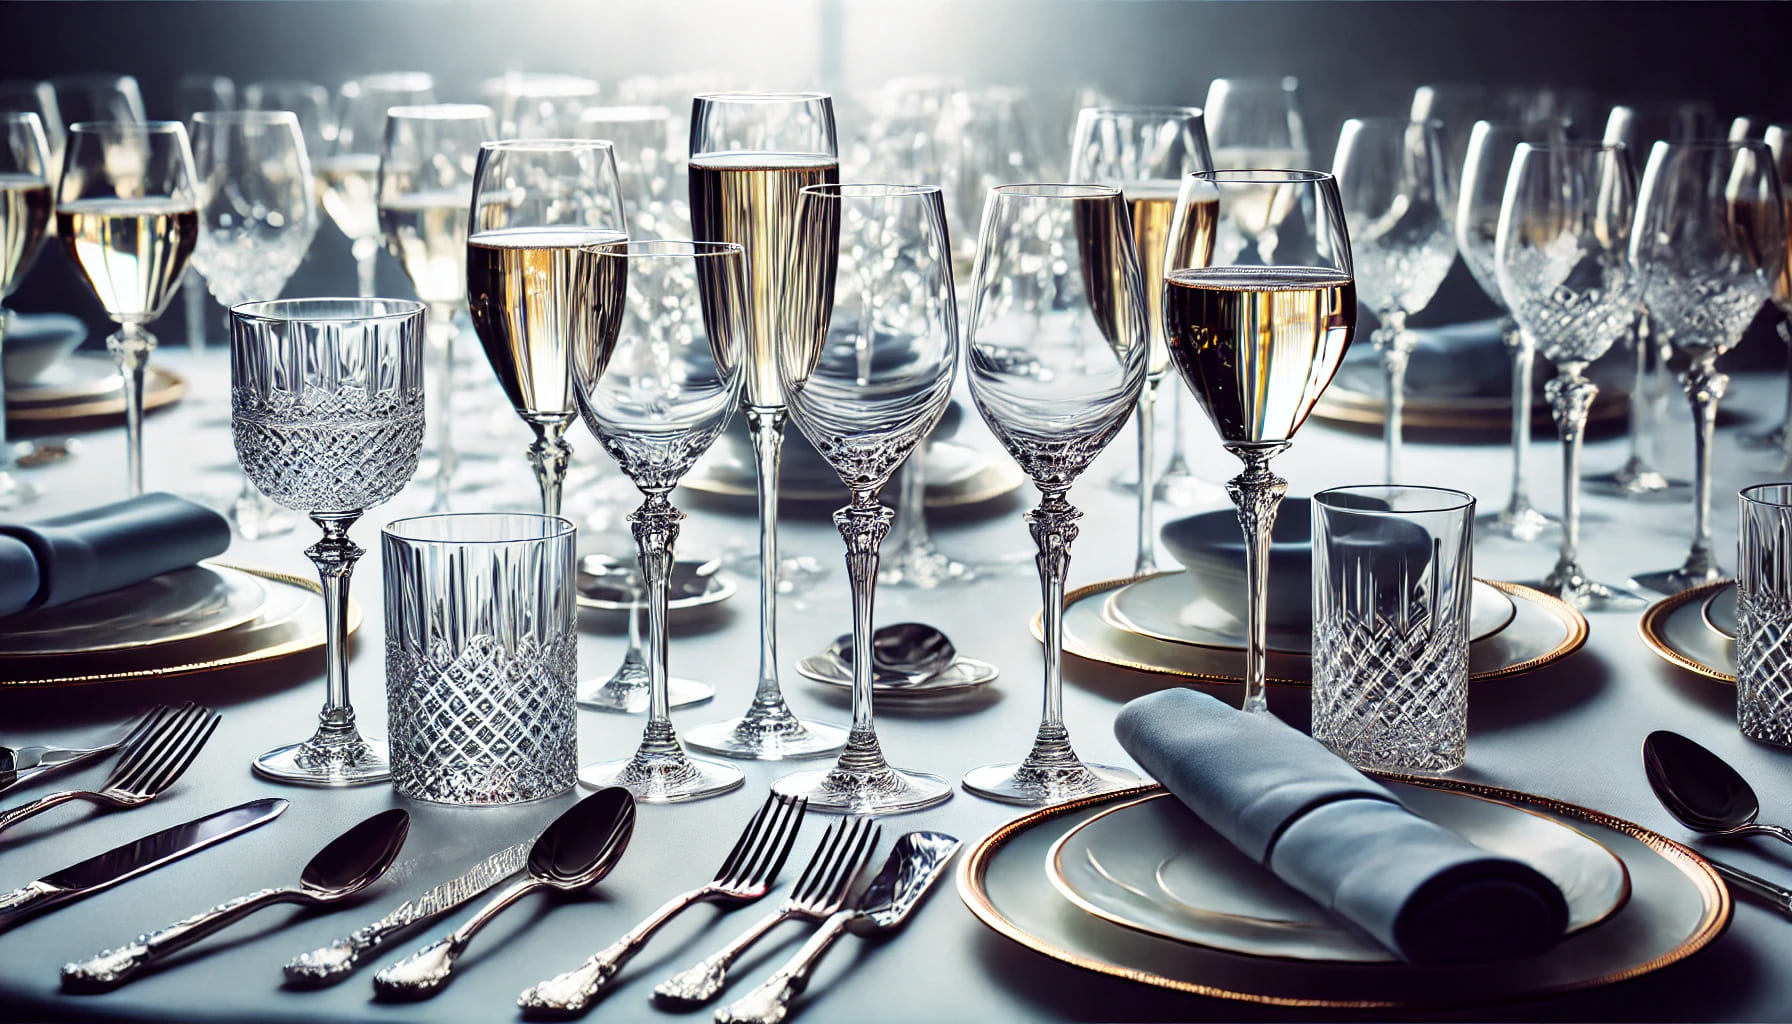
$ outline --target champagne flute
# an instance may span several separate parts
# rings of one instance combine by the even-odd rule
[[[1070,547],[1082,514],[1065,499],[1072,484],[1121,429],[1135,408],[1148,373],[1150,327],[1126,197],[1112,185],[1000,185],[989,192],[977,248],[966,364],[971,394],[984,421],[1040,491],[1040,504],[1024,516],[1034,539],[1043,600],[1044,694],[1042,717],[1031,751],[1022,761],[975,768],[962,778],[966,791],[1004,802],[1034,805],[1120,788],[1138,781],[1129,771],[1082,762],[1071,746],[1061,705],[1062,616]],[[1041,260],[1061,259],[1069,263],[1046,305],[1033,311],[1005,301]],[[1003,356],[1017,346],[1025,346],[1038,362],[1028,367]]]
[[[102,73],[59,76],[51,80],[64,123],[71,126],[79,122],[143,122],[147,120],[146,109],[137,80],[133,76]]]
[[[364,76],[344,83],[338,92],[328,148],[315,161],[321,204],[331,219],[350,241],[357,270],[358,294],[364,298],[375,295],[375,277],[382,233],[375,189],[388,112],[393,107],[434,103],[433,78],[422,72],[389,72]]]
[[[1784,202],[1772,151],[1761,141],[1667,141],[1654,144],[1636,205],[1636,224],[1631,236],[1632,254],[1650,310],[1677,349],[1691,360],[1681,379],[1692,409],[1695,428],[1694,525],[1690,554],[1679,568],[1637,576],[1641,585],[1671,595],[1723,576],[1711,549],[1710,510],[1713,439],[1718,404],[1727,389],[1728,377],[1715,369],[1715,360],[1734,346],[1770,296],[1785,270],[1787,243]]]
[[[791,712],[781,692],[777,668],[776,607],[780,564],[777,545],[778,469],[787,410],[778,367],[778,347],[789,342],[779,318],[779,304],[794,275],[806,272],[788,261],[796,233],[796,207],[803,187],[838,181],[837,147],[831,97],[818,93],[714,93],[695,96],[691,118],[689,182],[693,234],[700,240],[736,243],[743,247],[747,275],[746,414],[756,458],[760,537],[760,643],[758,681],[751,705],[741,717],[700,727],[688,733],[691,746],[733,757],[771,759],[824,755],[840,748],[848,738],[839,726],[803,721]]]
[[[4,304],[32,262],[46,234],[51,209],[50,152],[39,117],[31,112],[0,112],[0,353],[4,352],[4,340],[10,317]],[[37,487],[18,479],[13,473],[13,453],[6,436],[5,387],[0,382],[0,510],[14,509],[39,497]]]
[[[236,108],[236,87],[231,79],[221,76],[201,74],[185,74],[177,79],[175,87],[175,118],[189,125],[189,134],[193,135],[193,117],[201,111],[229,111]],[[187,340],[190,352],[195,355],[202,354],[206,345],[208,298],[204,272],[197,256],[187,271],[190,279],[182,293]],[[195,150],[195,161],[199,160],[197,137],[192,139]],[[258,493],[246,487],[250,493]]]
[[[1777,330],[1781,338],[1788,346],[1788,394],[1785,415],[1777,426],[1764,433],[1745,435],[1741,438],[1743,443],[1755,447],[1767,447],[1781,450],[1792,462],[1792,258],[1776,279],[1771,299],[1780,315]],[[1792,124],[1772,124],[1764,129],[1763,140],[1772,151],[1783,194],[1792,180]],[[1792,196],[1782,195],[1786,202],[1785,221],[1788,228],[1788,246],[1792,249]]]
[[[1164,319],[1172,357],[1186,385],[1211,419],[1225,448],[1244,463],[1244,471],[1228,484],[1244,533],[1248,599],[1244,710],[1265,712],[1267,559],[1272,525],[1288,482],[1272,473],[1269,460],[1286,449],[1336,372],[1355,334],[1356,302],[1352,250],[1337,182],[1331,175],[1312,171],[1243,169],[1190,174],[1178,198],[1167,257]],[[1240,243],[1219,247],[1227,230],[1244,231]],[[1265,251],[1260,233],[1274,232],[1275,244]]]
[[[1382,358],[1386,384],[1384,478],[1393,484],[1399,475],[1406,368],[1415,339],[1406,329],[1406,318],[1426,308],[1455,260],[1455,244],[1447,211],[1452,207],[1452,193],[1439,122],[1391,118],[1352,118],[1343,124],[1333,167],[1348,223],[1360,297],[1374,312],[1380,325],[1370,338]]]
[[[56,200],[57,233],[103,308],[120,329],[107,340],[123,378],[126,418],[128,496],[143,493],[142,433],[145,366],[157,340],[143,326],[161,316],[179,287],[198,238],[198,197],[192,156],[185,127],[178,122],[80,122],[71,127]]]
[[[565,74],[512,71],[486,82],[482,91],[497,115],[497,122],[501,136],[506,139],[562,138],[574,135],[582,111],[597,102],[600,91],[599,83],[592,79]]]

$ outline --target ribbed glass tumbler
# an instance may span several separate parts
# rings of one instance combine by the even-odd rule
[[[396,520],[382,531],[389,742],[393,787],[405,797],[454,804],[505,804],[552,797],[576,782],[576,685],[575,528],[559,517],[517,514],[449,514]]]
[[[1792,482],[1754,485],[1740,491],[1737,593],[1739,627],[1736,642],[1737,684],[1737,715],[1740,731],[1753,739],[1782,746],[1792,746]]]
[[[1380,485],[1337,488],[1318,493],[1312,501],[1313,541],[1312,736],[1358,767],[1438,774],[1459,767],[1466,758],[1468,643],[1472,582],[1473,497],[1461,491],[1427,487]]]

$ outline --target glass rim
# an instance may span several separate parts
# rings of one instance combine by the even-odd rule
[[[1289,168],[1234,168],[1187,172],[1183,180],[1193,179],[1216,185],[1243,184],[1313,184],[1334,180],[1334,175],[1328,172],[1307,169]]]
[[[591,243],[580,247],[581,251],[595,256],[613,258],[684,258],[697,259],[733,255],[744,256],[744,248],[740,243],[681,239],[620,239],[613,241]]]
[[[427,310],[425,304],[416,300],[352,296],[309,296],[245,301],[229,307],[231,317],[273,323],[375,321],[392,321],[416,316]],[[277,315],[281,309],[291,309],[313,303],[317,304],[332,303],[381,303],[391,308],[388,312],[353,315],[317,316]]]
[[[1740,499],[1751,504],[1775,508],[1792,509],[1792,481],[1753,484],[1740,489],[1737,494]],[[1787,500],[1781,501],[1762,497],[1767,491],[1781,489],[1787,496]]]
[[[1204,119],[1204,109],[1199,106],[1165,105],[1094,105],[1080,108],[1078,116],[1090,115],[1098,117],[1124,115],[1138,116],[1145,115],[1165,115],[1178,114],[1187,118]]]
[[[425,104],[394,105],[387,108],[386,114],[388,121],[399,118],[422,120],[490,120],[495,116],[490,106],[485,104],[455,103],[431,103]]]
[[[1624,143],[1589,139],[1555,139],[1541,142],[1521,141],[1516,145],[1521,149],[1527,148],[1534,151],[1573,153],[1577,152],[1582,153],[1607,152],[1616,153],[1626,152],[1631,148]]]
[[[67,128],[68,134],[81,133],[123,133],[127,131],[138,134],[148,135],[185,134],[185,124],[177,120],[87,120],[71,124]]]
[[[789,103],[827,101],[831,103],[832,94],[818,91],[774,91],[762,92],[735,90],[718,91],[693,93],[693,100],[714,103]]]
[[[942,194],[941,186],[917,184],[861,183],[821,183],[802,187],[799,195],[811,194],[834,199],[863,198],[898,198]]]
[[[192,119],[195,123],[246,124],[250,123],[268,125],[282,123],[299,124],[296,112],[279,108],[265,109],[212,110],[197,111],[192,114]]]
[[[1458,489],[1429,485],[1387,484],[1358,484],[1328,488],[1315,493],[1311,499],[1313,503],[1335,511],[1373,515],[1395,516],[1418,515],[1461,511],[1473,507],[1477,501],[1472,494]],[[1440,503],[1433,507],[1416,508],[1400,510],[1390,509],[1366,509],[1341,506],[1326,500],[1331,495],[1353,494],[1368,497],[1393,491],[1418,492],[1436,496]]]
[[[343,83],[345,89],[352,86],[359,90],[373,88],[402,90],[433,89],[435,82],[434,76],[425,71],[385,71],[370,73],[354,77]]]
[[[22,124],[28,121],[37,123],[41,130],[43,126],[43,120],[36,111],[0,111],[0,119],[10,124]]]
[[[1759,150],[1771,151],[1763,138],[1731,139],[1714,136],[1678,136],[1654,140],[1651,145],[1651,152],[1660,147],[1667,147],[1678,150],[1703,151],[1709,152],[1724,151]]]
[[[993,186],[988,191],[993,195],[1040,199],[1110,199],[1123,195],[1120,186],[1091,183],[1013,183]]]
[[[654,120],[670,120],[671,110],[663,105],[643,104],[622,104],[620,105],[587,107],[580,111],[578,119],[580,123],[608,121],[627,122],[646,122]]]
[[[1292,74],[1285,74],[1279,75],[1269,74],[1263,75],[1221,76],[1213,79],[1211,84],[1226,83],[1230,85],[1253,84],[1275,84],[1287,91],[1299,88],[1299,77]]]
[[[524,512],[452,512],[448,513],[425,513],[389,521],[381,529],[381,535],[407,544],[450,544],[460,546],[486,545],[490,546],[527,544],[558,540],[576,534],[576,525],[566,517]],[[539,536],[484,539],[462,539],[428,538],[408,534],[399,528],[412,524],[449,520],[494,519],[498,518],[531,520],[542,524],[554,524],[552,529],[545,531]]]
[[[1409,116],[1403,117],[1396,115],[1371,115],[1373,116],[1349,117],[1343,123],[1345,127],[1351,124],[1381,126],[1421,124],[1441,129],[1445,127],[1442,119],[1433,117],[1415,118]]]
[[[509,152],[572,152],[582,150],[614,150],[614,143],[606,139],[557,138],[532,138],[528,139],[504,139],[483,141],[480,145],[480,151]]]

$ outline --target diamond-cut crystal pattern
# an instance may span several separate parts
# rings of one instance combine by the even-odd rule
[[[1356,765],[1414,771],[1447,771],[1463,763],[1466,750],[1467,656],[1464,620],[1454,616],[1424,620],[1405,629],[1381,616],[1365,621],[1340,614],[1314,623],[1313,736]]]
[[[273,502],[306,513],[358,512],[391,498],[415,473],[424,426],[424,403],[422,389],[374,391],[348,385],[335,390],[308,385],[301,394],[280,390],[233,389],[233,435],[240,462],[250,478]]]
[[[1792,486],[1766,485],[1745,490],[1741,500],[1738,580],[1737,691],[1737,714],[1740,731],[1756,740],[1792,747],[1792,504]]]

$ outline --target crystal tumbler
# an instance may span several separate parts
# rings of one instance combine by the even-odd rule
[[[1736,642],[1737,688],[1737,715],[1740,731],[1753,739],[1782,746],[1792,746],[1792,482],[1754,485],[1740,491],[1737,590],[1739,627]]]

